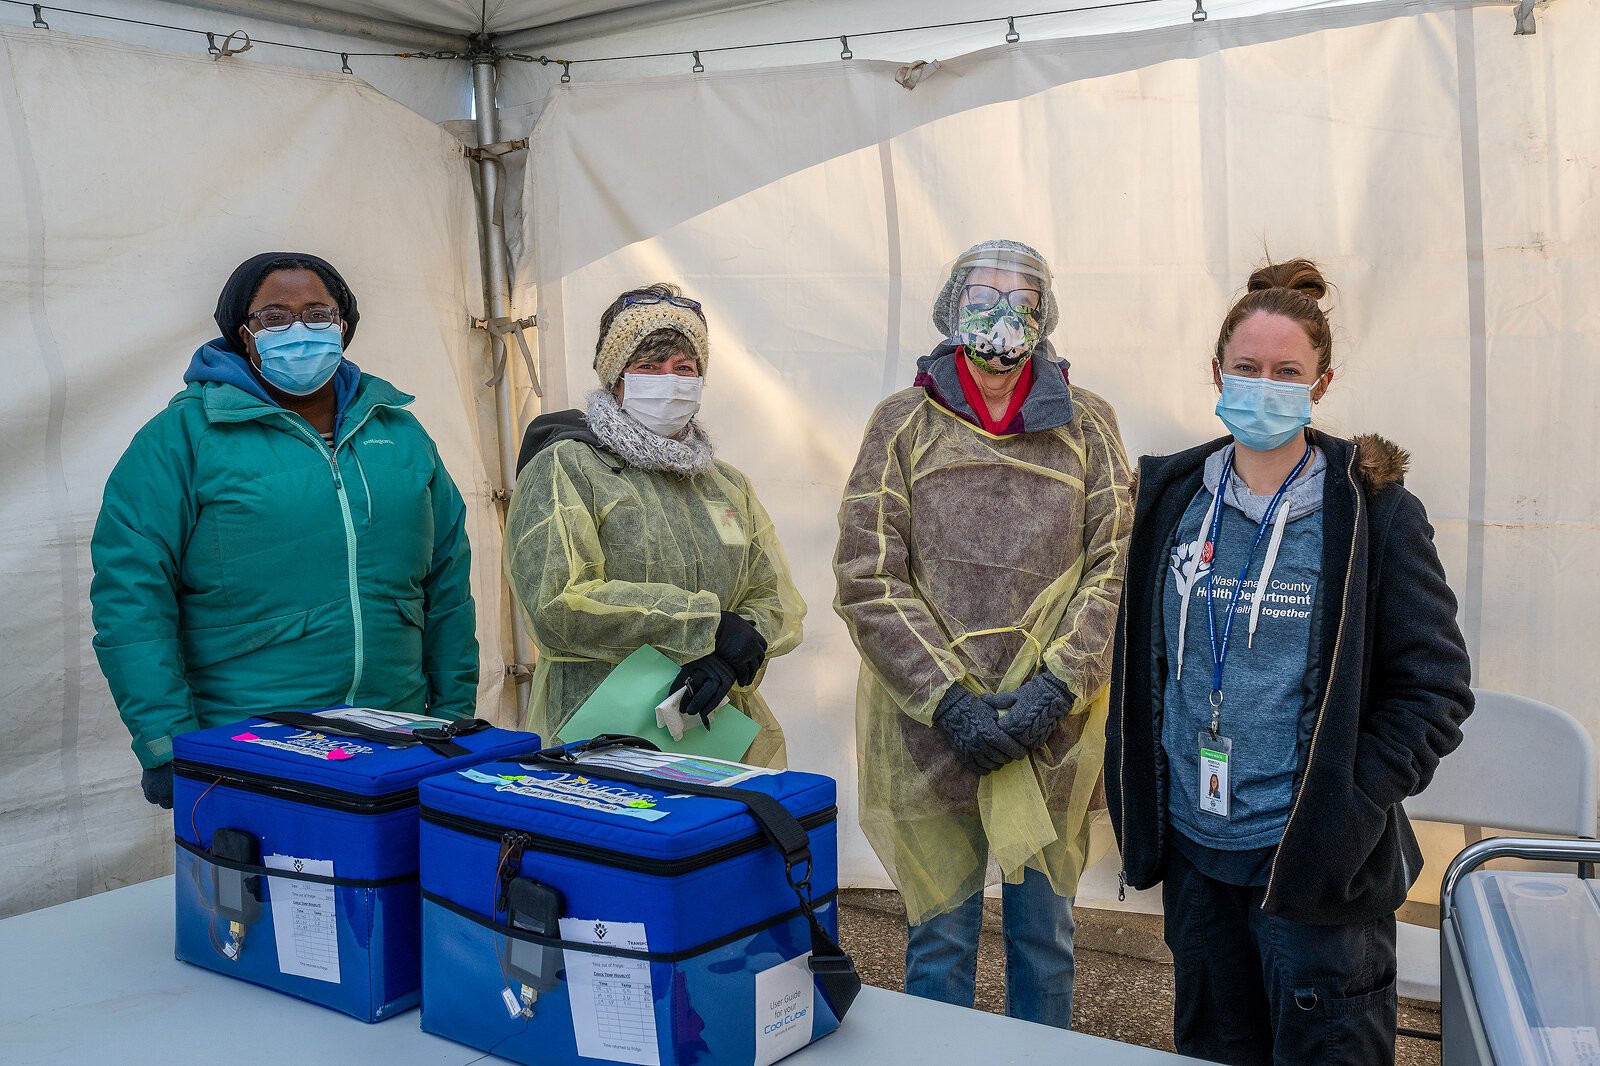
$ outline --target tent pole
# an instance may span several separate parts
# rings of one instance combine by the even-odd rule
[[[510,313],[508,254],[503,218],[497,216],[496,208],[502,198],[498,194],[505,172],[496,159],[482,158],[478,161],[480,183],[479,226],[485,272],[484,278],[487,318],[504,320]],[[491,365],[506,367],[494,388],[500,465],[500,491],[495,495],[502,508],[502,540],[504,531],[503,519],[515,486],[518,439],[510,370],[503,335],[489,332]],[[500,140],[496,104],[496,58],[481,51],[471,60],[478,145],[492,145]],[[531,686],[529,642],[523,615],[513,598],[510,603],[513,661],[507,668],[517,684],[518,728],[525,722]],[[505,595],[512,596],[508,584]]]

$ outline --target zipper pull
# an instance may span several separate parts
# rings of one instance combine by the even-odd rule
[[[1125,902],[1126,896],[1126,886],[1127,882],[1125,868],[1119,868],[1119,877],[1118,902]]]
[[[497,870],[496,914],[507,912],[509,904],[509,883],[519,875],[522,858],[530,839],[524,832],[509,831],[502,835]]]
[[[343,490],[342,478],[338,466],[336,458],[331,454],[329,456],[329,463],[335,488]]]

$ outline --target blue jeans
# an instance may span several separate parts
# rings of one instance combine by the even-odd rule
[[[1028,868],[1021,883],[1002,885],[1002,906],[1006,967],[1006,1015],[1064,1029],[1071,1028],[1074,974],[1072,898],[1056,895],[1044,874]],[[953,910],[908,927],[905,992],[921,997],[967,1007],[974,1005],[979,936],[983,914],[983,896],[979,892]]]

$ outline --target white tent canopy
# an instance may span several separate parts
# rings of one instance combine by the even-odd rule
[[[410,392],[470,505],[483,661],[480,714],[514,719],[514,649],[498,554],[504,438],[538,410],[517,360],[497,411],[487,341],[470,318],[539,316],[530,336],[552,408],[581,403],[598,312],[620,288],[659,278],[681,282],[706,303],[719,356],[704,416],[724,455],[748,473],[773,514],[811,609],[803,649],[774,663],[765,686],[789,733],[792,762],[843,782],[841,865],[848,883],[880,883],[881,871],[852,823],[854,651],[830,608],[833,515],[867,415],[935,341],[926,313],[944,264],[971,241],[1005,233],[1038,244],[1054,264],[1073,379],[1116,403],[1130,453],[1168,451],[1214,434],[1204,353],[1223,308],[1263,252],[1313,255],[1335,282],[1340,378],[1319,414],[1335,432],[1382,431],[1414,453],[1410,485],[1428,505],[1475,657],[1476,682],[1561,704],[1600,733],[1600,667],[1586,649],[1586,605],[1600,595],[1600,489],[1586,471],[1600,453],[1597,311],[1600,112],[1586,64],[1600,42],[1600,0],[1561,0],[1539,14],[1539,33],[1514,37],[1511,7],[1470,3],[1287,4],[1270,0],[1205,3],[1207,22],[1182,0],[1016,21],[1021,43],[1003,44],[1006,11],[956,0],[589,3],[213,0],[99,0],[109,14],[175,29],[43,11],[50,29],[33,29],[31,5],[0,4],[0,303],[0,348],[12,373],[0,433],[0,568],[10,608],[0,626],[0,690],[11,696],[0,729],[0,915],[151,877],[169,864],[164,816],[138,798],[136,767],[89,647],[87,547],[106,474],[135,430],[176,390],[188,353],[206,339],[214,294],[233,264],[266,247],[304,248],[334,260],[361,295],[364,327],[351,357]],[[465,53],[485,33],[499,50],[573,60],[571,67],[501,59],[497,136],[531,140],[488,179],[507,186],[508,304],[486,297],[473,166],[452,133],[472,138],[471,71],[463,59],[389,58],[396,51]],[[248,53],[212,60],[206,45],[240,29],[259,42]],[[989,17],[1002,21],[865,37],[861,34]]]

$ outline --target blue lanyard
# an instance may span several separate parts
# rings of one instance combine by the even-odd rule
[[[1206,591],[1208,628],[1213,666],[1210,702],[1212,713],[1210,731],[1213,737],[1217,736],[1223,699],[1222,683],[1232,629],[1243,587],[1256,551],[1288,488],[1299,476],[1311,458],[1312,450],[1308,443],[1305,454],[1277,491],[1261,519],[1228,604],[1228,610],[1219,647],[1214,611],[1214,563],[1208,570]],[[1225,461],[1219,482],[1206,546],[1213,561],[1219,543],[1224,505],[1223,496],[1229,487],[1233,466],[1233,454],[1231,450]]]

